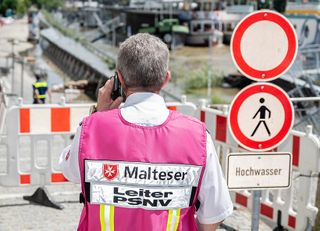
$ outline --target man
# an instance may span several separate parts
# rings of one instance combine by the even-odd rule
[[[36,80],[35,84],[34,82],[33,85],[33,97],[34,99],[33,104],[44,104],[45,102],[46,97],[46,93],[48,89],[47,83],[44,79],[44,74],[35,74]]]
[[[117,63],[117,73],[127,99],[121,109],[117,109],[122,101],[122,96],[112,101],[111,96],[114,80],[109,80],[99,91],[97,106],[97,112],[84,119],[76,134],[72,145],[64,150],[60,158],[60,166],[65,176],[70,180],[76,182],[81,182],[84,199],[84,207],[80,220],[78,230],[157,230],[191,231],[198,230],[214,231],[218,227],[219,223],[232,213],[233,207],[210,136],[207,132],[203,123],[195,119],[167,109],[163,98],[159,95],[159,91],[170,79],[170,73],[168,69],[169,53],[167,46],[159,39],[147,34],[137,34],[127,39],[120,47]],[[196,212],[197,220],[193,217]]]

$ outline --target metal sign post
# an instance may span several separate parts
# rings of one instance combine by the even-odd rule
[[[260,213],[260,206],[261,190],[256,190],[258,191],[253,191],[253,197],[252,214],[252,219],[251,230],[254,231],[259,231],[259,227]]]

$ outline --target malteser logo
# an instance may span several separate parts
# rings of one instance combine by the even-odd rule
[[[103,164],[103,173],[106,179],[110,180],[110,181],[114,179],[118,174],[118,164]]]

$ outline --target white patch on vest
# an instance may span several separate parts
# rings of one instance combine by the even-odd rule
[[[142,208],[150,210],[163,210],[179,208],[185,208],[189,207],[189,202],[191,194],[192,187],[150,187],[128,186],[112,184],[96,183],[91,183],[91,200],[90,204],[104,204],[130,208]]]
[[[196,186],[197,188],[201,172],[201,166],[176,164],[157,164],[134,162],[111,161],[89,160],[85,160],[85,182],[96,183],[109,183],[137,185],[158,186]]]

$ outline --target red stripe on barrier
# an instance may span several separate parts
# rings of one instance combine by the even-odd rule
[[[54,132],[69,132],[70,130],[70,108],[52,108],[51,111],[51,131]]]
[[[223,141],[221,142],[226,142],[227,126],[227,118],[222,116],[217,115],[216,118],[216,140]]]
[[[296,218],[290,215],[289,214],[288,222],[288,226],[289,226],[293,228],[297,227],[296,226]]]
[[[260,212],[261,214],[270,218],[273,219],[273,208],[269,206],[262,203],[260,207]]]
[[[30,131],[30,109],[25,108],[21,108],[20,111],[20,132],[23,133],[29,133]]]
[[[166,107],[170,110],[176,111],[177,109],[177,107],[175,106],[168,106]]]
[[[236,203],[237,203],[245,207],[247,207],[248,202],[248,198],[245,196],[238,193],[236,193],[236,197],[235,199]]]
[[[205,122],[205,113],[206,112],[202,111],[200,113],[200,120],[203,122]]]
[[[62,173],[52,173],[51,176],[51,182],[53,183],[64,182],[68,182],[68,181],[64,176]]]
[[[299,163],[300,146],[300,137],[296,136],[293,136],[293,140],[292,151],[293,158],[292,163],[293,165],[298,167]]]
[[[30,184],[31,183],[31,179],[30,174],[22,174],[24,175],[20,175],[20,184]]]

